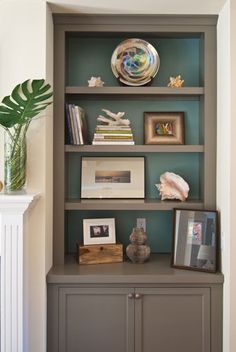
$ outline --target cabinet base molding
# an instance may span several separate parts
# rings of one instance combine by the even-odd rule
[[[77,260],[79,264],[99,264],[121,262],[123,261],[123,245],[121,244],[111,244],[89,245],[82,245],[78,243],[77,244]]]

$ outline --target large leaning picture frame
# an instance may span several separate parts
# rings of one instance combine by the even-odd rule
[[[174,228],[173,241],[172,262],[172,266],[177,268],[201,271],[210,272],[217,272],[217,259],[218,237],[218,226],[217,213],[216,211],[196,210],[174,209]]]
[[[81,164],[81,199],[115,199],[134,198],[143,199],[145,196],[145,161],[144,157],[82,157]]]

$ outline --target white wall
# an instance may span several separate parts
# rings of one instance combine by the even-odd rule
[[[25,240],[25,262],[27,269],[24,273],[25,277],[24,291],[25,317],[26,334],[24,339],[25,343],[24,352],[41,352],[46,351],[46,285],[45,276],[51,265],[52,257],[52,181],[52,115],[50,109],[43,113],[41,118],[32,122],[27,135],[28,149],[27,176],[27,191],[40,194],[40,199],[30,213],[27,224],[27,232]],[[2,97],[9,94],[15,85],[29,78],[46,78],[48,82],[52,83],[52,21],[45,0],[9,0],[0,3],[0,41],[1,45],[0,60],[0,96]],[[2,139],[1,137],[0,152],[0,179],[3,179],[3,158]]]
[[[236,4],[235,0],[230,0],[230,55],[231,61],[230,65],[231,71],[231,83],[230,81],[231,89],[230,95],[231,97],[231,127],[230,131],[231,135],[231,144],[230,167],[231,184],[230,195],[230,264],[230,352],[236,351],[236,282],[236,257],[235,253],[236,247],[236,190],[236,140],[235,136],[236,126],[236,85],[235,87],[236,70]]]
[[[236,0],[228,0],[220,15],[218,29],[218,145],[218,188],[217,201],[221,214],[221,227],[225,238],[222,255],[223,269],[225,276],[224,303],[224,352],[236,352],[236,335],[234,331],[236,324],[236,257],[234,253],[236,246],[236,236],[234,232],[236,225],[236,217],[234,213],[236,206],[236,163],[234,159],[234,150],[236,150],[236,140],[234,131],[236,130],[236,89],[232,77],[236,77],[235,67],[236,57]],[[51,266],[52,236],[52,139],[52,119],[47,116],[33,122],[28,135],[28,191],[36,192],[41,194],[41,198],[32,211],[29,218],[25,259],[29,266],[29,270],[26,275],[25,297],[27,331],[25,352],[46,352],[46,288],[45,275]],[[0,2],[0,98],[8,94],[16,84],[28,78],[45,77],[51,84],[52,80],[52,21],[46,5],[46,0],[8,0]],[[172,1],[173,7],[168,0],[152,2],[152,6],[145,3],[145,13],[217,13],[225,0],[195,1]],[[91,12],[109,12],[110,8],[118,12],[126,12],[127,8],[125,2],[118,3],[109,1],[83,0],[80,4],[79,10]],[[0,179],[3,179],[3,156],[2,139],[0,135]],[[68,7],[68,1],[53,0],[54,4],[60,3],[60,11]],[[143,11],[144,2],[135,2],[137,12]],[[132,12],[134,8],[129,7],[127,12]],[[47,115],[51,115],[48,109]]]
[[[66,13],[70,12],[91,13],[116,13],[155,14],[218,14],[226,0],[176,0],[149,0],[145,1],[141,0],[121,0],[117,1],[107,0],[69,0],[49,0],[48,2],[50,3],[54,12],[62,12]]]
[[[218,129],[217,130],[217,200],[218,210],[220,210],[222,251],[222,270],[225,276],[224,293],[224,317],[223,321],[224,339],[224,352],[229,352],[230,340],[230,254],[230,191],[230,156],[231,140],[230,136],[231,120],[231,111],[230,104],[231,100],[230,93],[230,73],[231,75],[230,64],[231,60],[230,55],[230,2],[228,1],[220,13],[218,22],[217,37],[217,59],[218,63],[217,78],[218,83],[217,112],[218,117],[217,122]]]
[[[236,90],[234,82],[234,78],[236,74],[235,62],[236,58],[236,5],[235,0],[228,0],[226,4],[220,13],[218,27],[218,143],[217,192],[217,201],[219,209],[221,213],[222,251],[222,267],[225,278],[224,293],[224,352],[232,352],[236,351],[236,337],[235,333],[236,321],[236,257],[235,255],[236,241],[235,235],[236,221],[235,211],[236,207],[236,164],[235,160],[236,142],[235,134],[236,124],[236,103],[235,99],[236,95]]]

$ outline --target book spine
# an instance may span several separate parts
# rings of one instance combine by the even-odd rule
[[[77,124],[78,132],[79,141],[82,146],[84,143],[82,134],[81,119],[81,110],[76,104],[74,107],[75,115],[75,119]]]
[[[96,139],[92,139],[95,141],[104,142],[110,142],[108,141],[112,142],[116,142],[129,141],[133,141],[133,139],[100,139],[94,138]]]
[[[76,139],[78,145],[81,145],[82,143],[80,133],[80,128],[79,119],[77,111],[77,106],[75,105],[73,105],[73,114],[75,127]]]
[[[130,126],[126,126],[118,125],[120,126],[114,125],[97,125],[96,127],[99,131],[100,129],[104,130],[102,129],[107,130],[107,129],[114,130],[118,130],[116,129],[123,130],[128,130],[126,129],[130,130],[131,128]]]
[[[88,131],[86,118],[84,109],[83,109],[79,107],[79,108],[81,112],[80,116],[81,118],[81,127],[83,138],[83,140],[84,144],[88,144]]]
[[[128,139],[133,138],[133,135],[131,134],[96,134],[95,132],[94,137],[94,138],[107,139]]]
[[[73,105],[71,104],[69,104],[69,112],[71,124],[72,130],[73,144],[77,144],[76,134],[76,130],[73,111]]]
[[[69,107],[69,104],[66,103],[65,106],[66,123],[66,143],[70,144],[74,144],[73,137],[71,122]]]
[[[92,144],[95,145],[133,145],[135,144],[134,141],[93,141]]]
[[[98,130],[96,129],[95,133],[100,134],[112,134],[117,135],[117,134],[119,135],[126,134],[124,135],[128,134],[132,134],[131,128],[130,130],[113,130],[115,131],[109,130]]]

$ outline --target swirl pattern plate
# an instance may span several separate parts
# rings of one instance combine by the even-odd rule
[[[139,86],[147,84],[152,80],[157,73],[159,69],[160,65],[160,59],[158,54],[155,48],[151,44],[144,40],[140,39],[135,39],[131,38],[133,39],[128,39],[122,42],[117,46],[112,55],[111,61],[111,65],[112,71],[116,78],[122,83],[126,85],[133,86]]]

